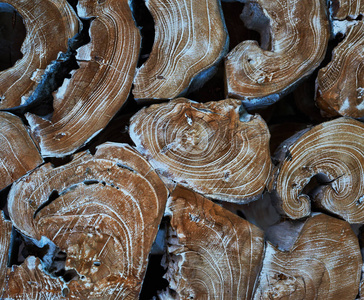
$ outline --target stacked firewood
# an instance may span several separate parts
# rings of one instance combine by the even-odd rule
[[[221,2],[217,0],[77,0],[3,0],[0,4],[0,207],[0,299],[153,299],[256,299],[363,299],[362,260],[364,208],[364,0],[243,0]]]

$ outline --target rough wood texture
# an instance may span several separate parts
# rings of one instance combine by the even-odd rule
[[[5,220],[2,213],[0,213],[0,298],[3,299],[4,294],[6,291],[7,263],[10,243],[11,229],[12,227],[11,222]]]
[[[27,33],[21,49],[23,56],[13,67],[0,72],[0,108],[8,108],[17,106],[25,102],[27,98],[33,92],[45,70],[52,60],[57,59],[59,52],[66,52],[68,47],[68,39],[73,37],[78,31],[78,21],[76,15],[70,5],[64,0],[5,0],[1,2],[10,3],[19,13],[23,18]]]
[[[258,115],[246,115],[239,118],[240,101],[231,99],[201,104],[182,98],[163,104],[157,104],[141,110],[131,119],[130,134],[139,152],[145,155],[156,170],[169,181],[173,181],[189,187],[209,197],[234,202],[247,202],[256,198],[263,192],[271,171],[271,163],[269,149],[269,133],[265,121]]]
[[[26,115],[34,135],[38,142],[43,156],[51,156],[60,157],[74,152],[105,127],[114,115],[121,107],[126,100],[130,90],[138,57],[140,45],[140,34],[134,23],[129,5],[128,0],[98,1],[83,0],[78,3],[78,13],[81,18],[96,18],[91,22],[90,32],[91,42],[80,48],[76,57],[78,61],[80,68],[76,70],[70,79],[65,79],[64,83],[54,95],[54,112],[50,121],[31,114]]]
[[[6,187],[25,174],[29,171],[35,168],[43,162],[42,158],[39,153],[35,145],[29,135],[26,128],[22,122],[21,119],[14,115],[4,112],[0,112],[0,126],[1,130],[0,141],[0,190]]]
[[[321,214],[307,220],[302,229],[299,236],[289,251],[280,251],[268,242],[266,247],[262,270],[259,277],[258,287],[253,299],[302,299],[306,300],[315,299],[342,299],[353,300],[358,293],[362,261],[358,242],[354,233],[346,222]]]
[[[364,223],[364,187],[363,183],[364,155],[364,123],[348,118],[340,118],[335,120],[323,123],[300,133],[282,144],[276,156],[278,163],[275,174],[275,179],[272,187],[277,194],[281,212],[293,219],[301,218],[310,215],[311,204],[310,199],[327,210],[342,217],[350,223]],[[307,190],[306,186],[316,174],[318,186],[313,186],[311,190]]]
[[[364,54],[363,50],[364,44],[364,23],[360,22],[352,26],[347,29],[346,36],[333,51],[333,59],[328,65],[319,71],[316,83],[316,101],[325,116],[347,116],[356,118],[360,118],[364,117]],[[346,22],[344,21],[336,21],[339,22]]]
[[[360,0],[330,0],[330,12],[333,19],[342,20],[347,19],[345,18],[350,17],[351,19],[355,19],[360,15],[364,13],[364,1]]]
[[[251,299],[256,278],[260,269],[264,246],[263,232],[250,223],[197,194],[184,188],[177,187],[169,199],[167,212],[171,217],[168,241],[168,269],[165,277],[169,280],[170,288],[176,291],[178,296],[174,299]]]
[[[227,93],[229,97],[242,99],[245,106],[251,108],[269,105],[276,101],[296,83],[317,68],[324,57],[329,36],[329,27],[326,15],[325,2],[321,0],[305,0],[301,1],[291,0],[258,0],[248,1],[243,10],[247,10],[244,21],[247,27],[259,31],[262,37],[262,49],[256,41],[244,41],[234,48],[228,55],[225,60]],[[270,31],[265,27],[270,23]]]
[[[157,233],[167,197],[167,192],[162,182],[145,159],[128,145],[108,143],[100,146],[94,156],[86,152],[77,154],[69,164],[54,169],[50,164],[44,165],[15,184],[10,191],[8,203],[9,213],[15,227],[25,235],[38,240],[43,236],[49,238],[63,251],[67,253],[66,270],[75,269],[79,275],[68,284],[70,299],[134,299],[138,297],[152,244]]]
[[[50,300],[61,299],[66,296],[68,292],[67,288],[63,288],[63,283],[58,279],[53,278],[45,274],[41,265],[41,261],[33,256],[30,256],[19,266],[14,265],[11,269],[8,269],[8,273],[4,297],[4,299],[19,300]]]
[[[202,0],[198,1],[188,0],[175,0],[171,1],[149,0],[146,4],[154,19],[155,25],[155,40],[152,51],[148,59],[137,72],[134,82],[135,86],[133,92],[136,99],[172,99],[186,92],[195,77],[194,83],[204,82],[209,75],[209,69],[221,59],[227,50],[227,35],[219,0]]]

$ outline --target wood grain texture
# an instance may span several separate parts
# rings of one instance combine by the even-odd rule
[[[51,277],[45,273],[42,267],[40,259],[30,255],[20,266],[15,265],[10,269],[8,269],[8,272],[4,299],[11,300],[45,300],[66,299],[67,292],[67,288],[64,289],[61,280]]]
[[[176,299],[251,299],[256,278],[260,269],[264,247],[263,232],[253,225],[200,195],[181,187],[177,187],[169,199],[167,212],[171,217],[168,241],[168,269],[165,276],[171,289],[176,291],[177,295]]]
[[[96,18],[91,22],[90,31],[91,42],[79,48],[76,58],[79,64],[80,68],[75,71],[70,79],[65,79],[63,84],[54,95],[54,112],[50,121],[31,114],[26,115],[33,133],[37,140],[43,156],[61,157],[74,152],[105,127],[118,110],[122,107],[128,96],[134,75],[140,47],[140,34],[134,22],[129,5],[128,0],[98,1],[83,0],[78,3],[78,13],[81,18]]]
[[[22,17],[25,25],[27,34],[21,48],[23,55],[21,59],[17,61],[13,67],[0,72],[0,108],[8,108],[18,106],[24,103],[35,89],[46,68],[52,60],[56,60],[60,52],[66,52],[68,47],[68,39],[72,38],[78,31],[79,27],[77,16],[66,0],[4,0],[3,2],[12,5]]]
[[[333,57],[330,63],[319,71],[316,83],[316,101],[325,116],[339,116],[337,115],[359,118],[364,117],[364,54],[363,50],[364,44],[364,26],[363,22],[357,22],[357,24],[350,26],[347,30],[344,40],[340,42],[333,52]],[[335,21],[338,22],[346,22],[344,21]]]
[[[300,133],[282,144],[276,155],[278,163],[274,177],[273,189],[279,199],[279,206],[282,213],[293,219],[301,218],[310,215],[311,203],[310,198],[329,212],[339,215],[350,223],[364,223],[364,187],[362,183],[364,174],[364,124],[353,119],[345,118],[339,118],[332,121],[326,122]],[[319,185],[309,192],[310,196],[303,191],[306,186],[315,175],[319,176]]]
[[[329,37],[329,29],[324,0],[305,0],[301,1],[291,0],[277,0],[272,1],[258,0],[245,3],[244,10],[251,10],[245,20],[247,28],[255,29],[261,32],[262,39],[268,41],[262,44],[261,49],[256,41],[244,41],[234,48],[227,56],[225,61],[227,93],[229,97],[241,99],[247,108],[254,108],[269,105],[276,101],[301,79],[307,76],[317,68],[324,57]],[[270,25],[270,30],[265,29],[266,23]]]
[[[146,4],[154,19],[155,25],[155,39],[153,48],[147,61],[138,69],[135,77],[133,94],[136,99],[171,99],[181,95],[186,92],[194,78],[199,75],[198,81],[203,81],[208,74],[201,74],[217,63],[227,51],[227,42],[228,38],[219,1],[215,0],[202,0],[198,1],[188,0],[148,0]]]
[[[330,0],[330,13],[333,18],[339,20],[343,20],[350,16],[351,19],[355,19],[360,15],[364,13],[364,2],[361,0]]]
[[[7,264],[10,244],[10,240],[12,227],[11,222],[5,220],[2,213],[0,215],[0,297],[2,300],[7,289],[6,287],[7,273]]]
[[[153,105],[148,108],[144,108],[131,118],[130,135],[135,144],[138,151],[145,155],[157,172],[170,182],[175,182],[187,186],[208,197],[234,202],[246,202],[256,199],[262,193],[269,178],[271,170],[271,163],[269,149],[269,134],[267,126],[262,118],[258,115],[248,115],[245,120],[239,120],[239,113],[240,101],[231,99],[201,104],[183,98],[179,98],[164,104]]]
[[[342,299],[353,300],[358,293],[362,261],[358,241],[348,223],[325,215],[320,214],[306,220],[299,236],[289,251],[281,251],[268,242],[266,247],[262,270],[260,274],[256,292],[253,299],[300,299],[304,300],[319,299]]]
[[[56,168],[47,163],[15,184],[10,191],[8,205],[9,213],[15,227],[25,235],[39,240],[43,236],[48,238],[67,254],[66,269],[75,269],[79,277],[68,284],[70,299],[137,299],[140,291],[151,247],[157,233],[159,224],[162,217],[167,196],[166,188],[146,160],[129,146],[124,144],[109,143],[100,146],[94,156],[86,152],[77,154],[69,164]]]
[[[27,173],[35,168],[43,162],[43,160],[38,151],[21,119],[14,115],[4,112],[0,112],[0,126],[1,130],[0,139],[0,190],[6,187]]]

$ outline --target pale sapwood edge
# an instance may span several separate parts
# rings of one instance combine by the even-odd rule
[[[258,0],[254,1],[246,1],[244,9],[250,9],[251,13],[245,21],[247,27],[261,32],[263,42],[261,49],[256,41],[245,41],[236,46],[225,58],[226,80],[226,92],[229,97],[241,99],[246,108],[250,109],[267,106],[279,100],[281,96],[294,89],[301,80],[311,74],[319,65],[324,58],[329,38],[329,25],[326,12],[326,6],[324,0],[307,0],[298,2],[294,0],[272,1]],[[265,30],[268,22],[270,26],[269,30]]]
[[[76,15],[71,7],[66,0],[29,0],[25,1],[17,0],[5,0],[1,2],[11,4],[22,17],[26,28],[26,36],[21,48],[23,57],[16,62],[14,66],[5,70],[0,73],[0,108],[5,109],[19,106],[25,103],[35,90],[43,75],[52,61],[62,57],[62,54],[66,52],[68,47],[68,40],[72,38],[79,30],[79,23]]]
[[[275,166],[269,188],[275,198],[277,207],[282,214],[293,219],[298,219],[309,215],[311,211],[311,201],[314,201],[315,205],[343,218],[350,223],[364,223],[363,211],[364,207],[364,187],[362,183],[364,174],[364,138],[363,134],[364,126],[361,122],[348,118],[339,118],[332,121],[326,122],[300,132],[284,142],[277,150],[273,159]]]
[[[307,219],[302,225],[298,234],[286,249],[280,250],[269,242],[267,242],[263,263],[254,297],[252,299],[343,299],[352,300],[358,293],[361,273],[362,259],[357,238],[347,222],[322,214],[317,214]],[[291,232],[278,234],[282,237]]]
[[[138,102],[148,102],[159,99],[172,99],[185,94],[201,87],[216,71],[216,66],[228,51],[229,38],[225,24],[220,1],[216,0],[186,1],[175,0],[167,3],[159,0],[148,0],[146,4],[155,21],[155,41],[148,60],[137,70],[134,80],[133,95]]]
[[[53,103],[54,111],[49,120],[40,117],[27,112],[26,117],[29,123],[34,137],[39,146],[43,157],[60,157],[71,154],[89,141],[103,129],[122,106],[126,100],[129,94],[137,62],[140,46],[140,34],[134,22],[128,0],[116,1],[110,1],[103,3],[86,0],[78,1],[77,9],[79,16],[86,19],[93,18],[89,31],[91,42],[77,49],[76,59],[79,65],[79,69],[73,71],[72,77],[64,80],[63,84],[54,94],[54,99]]]
[[[263,232],[255,226],[200,195],[178,185],[168,200],[167,214],[170,218],[170,225],[167,235],[167,251],[164,261],[164,266],[168,268],[165,277],[169,282],[169,288],[174,299],[250,299],[253,294],[254,285],[261,266],[264,249],[264,243]]]
[[[364,54],[363,50],[364,44],[364,22],[357,17],[363,17],[364,9],[364,1],[342,1],[331,2],[329,11],[331,18],[331,29],[333,37],[343,34],[344,38],[334,49],[332,55],[332,59],[327,66],[319,70],[318,76],[316,80],[316,102],[320,109],[323,116],[333,117],[334,116],[344,116],[356,118],[364,118]]]
[[[71,281],[65,282],[70,299],[133,299],[138,297],[144,277],[150,251],[164,211],[167,198],[167,191],[163,183],[147,161],[133,148],[127,144],[107,143],[98,147],[94,156],[86,151],[75,155],[72,161],[65,165],[55,168],[48,164],[43,165],[13,184],[8,197],[8,211],[13,224],[23,235],[41,243],[52,243],[67,254],[65,269],[75,274]]]
[[[43,160],[39,152],[27,131],[27,127],[22,123],[21,119],[16,116],[6,112],[0,112],[0,126],[1,130],[0,141],[0,190],[4,189],[19,178],[43,163]]]
[[[270,135],[265,121],[258,115],[248,115],[242,107],[240,100],[229,99],[201,104],[184,98],[178,98],[167,103],[154,105],[142,109],[131,118],[129,130],[130,136],[139,152],[143,154],[164,180],[169,183],[170,189],[176,183],[189,187],[209,198],[238,203],[245,203],[255,200],[261,196],[270,178],[272,167],[269,148],[269,141]]]

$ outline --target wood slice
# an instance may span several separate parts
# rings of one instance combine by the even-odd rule
[[[262,270],[260,274],[256,292],[253,299],[302,299],[306,300],[315,299],[354,299],[358,293],[362,263],[358,240],[349,225],[345,222],[325,215],[320,214],[306,220],[299,236],[289,251],[281,251],[268,242],[266,247]]]
[[[274,182],[272,188],[277,195],[281,212],[293,219],[301,218],[309,215],[311,207],[310,199],[312,199],[319,205],[330,212],[340,216],[350,223],[364,223],[364,187],[362,183],[364,175],[364,123],[348,118],[340,118],[335,120],[323,123],[296,135],[282,144],[275,156],[278,163],[274,177]],[[315,176],[318,183],[310,189],[309,182]]]
[[[320,70],[316,82],[316,101],[325,116],[337,116],[339,115],[360,118],[364,117],[364,54],[363,50],[364,44],[364,25],[361,21],[355,25],[350,27],[344,40],[334,49],[332,61],[325,67]]]
[[[38,151],[21,119],[14,115],[4,112],[0,112],[0,126],[1,130],[0,141],[0,190],[6,187],[25,174],[29,171],[35,168],[43,162],[43,160]]]
[[[152,105],[148,108],[144,108],[132,117],[130,125],[130,135],[135,144],[138,151],[145,155],[156,170],[160,174],[169,182],[177,182],[211,198],[241,203],[247,202],[255,199],[262,193],[269,178],[271,170],[271,164],[269,148],[269,133],[266,123],[259,115],[247,115],[239,119],[239,113],[240,101],[231,99],[200,104],[181,97],[168,103]]]
[[[70,299],[135,299],[139,294],[152,244],[155,238],[164,209],[167,196],[166,188],[145,159],[129,146],[124,144],[109,143],[100,146],[94,156],[86,152],[77,154],[69,164],[56,168],[47,163],[15,184],[10,191],[8,201],[9,214],[15,227],[25,235],[38,240],[44,235],[63,251],[67,253],[66,270],[75,270],[78,275],[68,284]]]
[[[168,201],[169,205],[167,211],[171,217],[167,252],[168,269],[165,276],[169,283],[170,288],[179,295],[174,299],[251,299],[257,275],[260,270],[264,246],[263,232],[253,225],[201,196],[182,187],[177,187]]]
[[[349,19],[356,19],[360,14],[361,16],[364,12],[364,2],[361,0],[335,0],[331,2],[330,13],[333,19],[339,20],[343,20],[348,18],[349,16]]]
[[[258,0],[246,2],[243,15],[247,27],[261,32],[262,41],[262,49],[256,41],[244,41],[234,48],[227,56],[225,61],[227,93],[229,97],[241,99],[247,108],[256,108],[268,105],[275,102],[301,79],[307,76],[317,68],[324,57],[329,37],[329,27],[325,7],[325,2],[321,0],[306,0],[302,1],[290,0]],[[270,33],[266,28],[266,24],[270,24]]]
[[[140,47],[140,34],[134,23],[128,0],[98,1],[83,0],[78,3],[79,16],[83,18],[96,18],[91,22],[90,31],[91,42],[78,49],[77,58],[80,68],[75,71],[70,79],[65,79],[63,84],[54,95],[54,112],[50,121],[32,114],[26,115],[33,133],[39,144],[43,156],[61,157],[72,153],[82,146],[106,126],[111,119],[122,106],[128,97],[134,75]]]
[[[66,52],[68,47],[68,39],[72,38],[78,31],[79,27],[78,19],[71,6],[64,0],[4,0],[3,2],[10,4],[15,8],[22,17],[26,28],[26,36],[21,48],[23,57],[17,61],[13,67],[0,72],[0,109],[18,106],[26,101],[36,87],[47,66],[51,63],[52,60],[56,60],[60,52]]]
[[[8,275],[4,297],[5,299],[20,300],[50,300],[61,299],[67,296],[68,291],[67,287],[63,289],[63,284],[59,279],[53,278],[48,275],[46,275],[42,267],[40,259],[33,256],[30,256],[19,266],[14,265],[11,269],[8,269]]]
[[[216,65],[227,52],[228,38],[219,1],[215,0],[204,0],[200,1],[186,0],[175,0],[171,1],[149,0],[146,4],[154,19],[155,25],[155,39],[151,54],[146,62],[138,69],[134,82],[133,94],[136,99],[171,99],[186,93],[192,82],[198,84],[207,80],[212,66]]]

